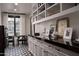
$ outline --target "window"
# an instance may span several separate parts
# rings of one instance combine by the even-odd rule
[[[11,36],[16,36],[20,35],[20,17],[18,16],[8,16],[8,35]]]

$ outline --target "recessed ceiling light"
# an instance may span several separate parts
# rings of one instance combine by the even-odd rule
[[[15,5],[18,5],[18,3],[15,3]]]
[[[16,9],[13,10],[16,11]]]

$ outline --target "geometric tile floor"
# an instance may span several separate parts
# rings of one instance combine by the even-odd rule
[[[21,45],[13,47],[12,45],[10,46],[8,46],[5,50],[5,56],[32,56],[32,55],[28,50],[28,46],[26,45]]]

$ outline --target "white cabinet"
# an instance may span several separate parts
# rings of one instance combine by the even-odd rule
[[[42,56],[42,48],[38,46],[37,47],[37,51],[36,49],[37,53],[37,56]]]
[[[34,39],[32,37],[28,36],[28,50],[32,53],[34,53],[34,45],[32,41]]]
[[[59,56],[68,56],[68,54],[64,53],[65,52],[62,52],[66,50],[59,47],[55,46],[55,52],[56,54],[54,55]]]
[[[55,56],[55,53],[48,52],[48,56]]]
[[[56,46],[54,47],[53,45],[51,46],[48,44],[44,42],[38,40],[34,38],[29,36],[28,39],[28,47],[30,48],[28,48],[31,53],[35,56],[63,56],[67,55],[59,51],[55,48]],[[57,48],[58,48],[59,47],[57,47]]]
[[[53,7],[49,8],[46,10],[47,14],[46,15],[47,17],[55,14],[60,12],[60,4],[55,4]]]
[[[68,56],[68,55],[62,52],[58,51],[56,51],[56,56]]]
[[[66,55],[62,53],[56,50],[55,50],[54,46],[52,44],[53,47],[50,47],[50,45],[44,42],[38,40],[34,38],[29,36],[28,39],[28,47],[30,48],[28,48],[31,53],[35,56],[61,56]]]
[[[28,45],[30,45],[28,47],[30,48],[27,50],[31,51],[31,43],[30,40]]]
[[[79,11],[79,5],[77,4],[76,6],[75,3],[46,3],[40,4],[42,3],[38,3],[33,5],[33,10],[32,15],[33,19],[31,20],[34,20],[33,24],[35,24],[49,20],[56,19],[54,18],[60,17],[64,15],[66,15],[74,12]],[[39,7],[39,5],[40,5],[40,6]],[[41,17],[41,15],[42,15],[42,16]]]
[[[42,54],[43,50],[44,49],[40,47],[39,50],[39,56],[44,56]]]
[[[46,50],[43,51],[43,56],[48,56],[48,51]]]
[[[28,36],[28,40],[29,38],[28,43],[28,50],[31,51],[31,42],[30,41],[31,37]]]
[[[52,49],[52,51],[49,51],[45,49],[43,51],[43,56],[55,56],[56,55],[55,50]]]
[[[34,51],[33,53],[36,57],[37,53],[37,45],[35,43],[33,47],[34,48],[33,51]]]
[[[28,50],[35,56],[64,56],[75,55],[79,55],[79,54],[73,52],[60,47],[53,45],[47,43],[43,41],[37,39],[29,36],[28,39]],[[72,54],[71,55],[71,53],[72,53]]]

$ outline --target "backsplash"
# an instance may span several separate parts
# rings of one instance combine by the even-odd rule
[[[41,33],[46,32],[47,34],[50,28],[51,23],[54,27],[56,24],[56,20],[52,20],[54,21],[48,21],[41,23],[35,25],[35,32],[40,32]]]
[[[56,26],[56,22],[58,18],[59,19],[66,17],[69,17],[70,24],[69,22],[70,27],[72,27],[78,38],[79,36],[79,12],[77,12],[67,15],[54,19],[40,23],[35,25],[35,32],[43,33],[45,28],[47,34],[50,28],[51,23],[53,26]]]

